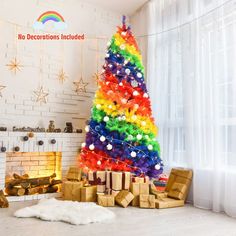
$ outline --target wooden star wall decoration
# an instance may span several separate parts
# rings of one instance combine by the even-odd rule
[[[46,105],[47,101],[47,95],[48,97],[49,93],[45,92],[42,86],[38,89],[39,90],[33,91],[36,97],[36,102],[39,102],[40,104],[45,103]]]
[[[9,69],[9,70],[14,72],[15,75],[17,71],[18,72],[21,71],[21,67],[23,67],[23,65],[21,65],[19,61],[15,58],[11,60],[9,64],[6,64],[6,65]]]
[[[82,92],[86,92],[84,93],[88,92],[86,90],[86,85],[87,87],[89,83],[87,83],[83,81],[82,76],[79,81],[74,81],[73,83],[76,87],[75,92],[77,93]]]
[[[94,73],[93,77],[96,83],[97,86],[99,83],[100,78],[101,74],[97,73]]]
[[[62,85],[67,78],[68,80],[68,77],[63,69],[62,68],[58,75],[58,79],[60,83],[61,81]]]
[[[6,86],[0,85],[0,98],[2,98],[2,90],[6,88]]]

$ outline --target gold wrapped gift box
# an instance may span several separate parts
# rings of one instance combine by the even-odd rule
[[[84,182],[82,181],[79,182],[65,181],[63,184],[62,190],[63,194],[63,198],[64,200],[81,201],[81,191],[80,191],[84,184]]]
[[[66,177],[67,180],[72,181],[81,181],[82,171],[83,170],[77,167],[70,167]]]
[[[97,202],[97,186],[85,186],[81,188],[81,202]]]
[[[168,197],[175,198],[173,199],[183,200],[184,198],[185,193],[187,190],[187,186],[183,184],[179,183],[174,183],[172,186],[172,187],[168,193]]]
[[[151,193],[155,194],[156,198],[155,202],[156,208],[167,208],[183,206],[188,194],[192,179],[193,175],[193,174],[192,170],[188,169],[180,168],[173,168],[171,171],[167,184],[165,191],[166,192],[159,192],[154,189],[153,184],[151,187]]]
[[[143,177],[132,177],[132,182],[137,183],[149,183],[149,177],[147,176]]]
[[[106,171],[89,171],[88,174],[88,180],[89,184],[93,185],[97,185],[97,193],[105,193],[106,187]]]
[[[170,198],[166,197],[168,198],[156,199],[155,202],[155,207],[159,209],[165,208],[169,208],[176,207],[184,206],[184,200],[178,200]]]
[[[132,206],[139,206],[139,195],[142,194],[149,194],[149,184],[147,183],[142,183],[136,182],[138,183],[131,183],[131,189],[130,187],[131,192],[134,196],[134,198],[132,202]]]
[[[130,186],[131,176],[130,172],[121,172],[107,171],[106,174],[106,188],[111,190],[118,191],[125,190],[129,190]]]
[[[174,184],[177,183],[185,185],[186,187],[181,198],[181,200],[186,200],[187,196],[191,183],[193,175],[193,174],[192,170],[188,169],[180,168],[173,168],[171,171],[167,184],[166,189],[165,191],[169,193],[171,190]]]
[[[143,194],[142,193],[139,197],[139,204],[140,208],[155,208],[155,195]]]
[[[115,197],[115,202],[119,205],[125,208],[130,204],[134,197],[134,195],[130,192],[126,190],[123,190],[119,192]]]
[[[105,207],[111,207],[115,206],[115,197],[112,195],[106,195],[98,194],[98,205]]]

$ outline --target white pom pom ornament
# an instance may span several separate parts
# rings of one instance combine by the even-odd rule
[[[83,149],[86,145],[86,143],[82,143],[81,146]]]
[[[133,151],[131,153],[131,157],[135,158],[137,154],[135,153],[137,152]]]
[[[142,135],[140,134],[139,134],[135,137],[139,140],[143,139],[142,138]]]
[[[132,140],[133,138],[133,136],[132,135],[128,135],[128,140]]]
[[[141,124],[142,126],[146,126],[146,122],[144,121],[142,121]]]
[[[98,109],[102,108],[101,107],[101,104],[97,104],[96,107]]]
[[[125,72],[128,76],[129,75],[131,71],[129,71],[131,70],[127,68],[126,70],[125,68]]]
[[[99,161],[101,160],[97,161],[97,165],[101,165],[101,161]]]
[[[156,170],[160,170],[161,167],[160,164],[156,164],[155,167]]]
[[[123,50],[126,48],[124,44],[122,44],[121,46],[120,44],[120,49]]]
[[[94,150],[95,148],[94,144],[90,144],[89,147],[90,150]]]
[[[109,117],[107,116],[106,115],[103,119],[104,122],[108,122],[109,121]]]
[[[134,114],[131,118],[133,119],[131,120],[136,120],[137,118],[136,114],[135,116]]]
[[[122,116],[122,120],[125,121],[126,120],[126,116]]]
[[[101,142],[103,142],[107,139],[103,136],[101,136],[100,139]]]
[[[113,146],[110,144],[109,144],[105,147],[107,147],[107,150],[112,150]]]
[[[139,72],[138,71],[137,76],[138,78],[142,78],[142,74]]]
[[[153,150],[153,147],[150,143],[148,146],[148,150],[151,150],[149,151]]]

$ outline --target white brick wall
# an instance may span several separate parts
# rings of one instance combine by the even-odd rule
[[[21,139],[28,133],[22,132],[0,132],[0,148],[3,146],[7,148],[7,152],[3,153],[0,152],[0,189],[4,189],[6,173],[8,165],[6,162],[7,160],[11,161],[11,166],[17,169],[21,170],[23,165],[19,165],[19,161],[24,164],[26,164],[26,168],[34,174],[44,174],[46,170],[42,169],[40,173],[40,169],[34,170],[33,166],[37,166],[45,161],[45,152],[57,152],[61,153],[61,165],[62,179],[64,179],[69,167],[77,164],[78,151],[81,146],[81,144],[84,140],[84,134],[68,133],[35,133],[34,137],[25,142]],[[33,199],[38,199],[44,197],[49,197],[46,195],[41,196],[37,195],[37,196],[10,197],[7,198],[11,201],[19,201]],[[20,146],[20,151],[14,154],[13,151],[15,146]],[[39,146],[37,142],[41,140],[45,141],[43,146]],[[46,161],[53,161],[54,157],[48,156]],[[50,143],[51,139],[55,139],[57,143],[53,145]],[[49,170],[48,174],[53,173]],[[13,160],[17,157],[17,161]],[[50,196],[56,196],[54,195],[49,195]]]
[[[0,58],[1,70],[1,77],[0,84],[7,86],[2,92],[2,99],[0,96],[0,126],[5,126],[11,131],[13,126],[23,127],[21,126],[42,127],[47,128],[50,120],[55,120],[56,127],[64,130],[65,122],[73,122],[74,128],[83,128],[85,121],[90,115],[90,109],[96,88],[95,82],[92,76],[97,70],[97,64],[101,70],[106,50],[106,45],[108,40],[116,30],[116,26],[121,23],[121,15],[77,0],[63,0],[57,1],[53,0],[47,1],[41,1],[35,0],[27,1],[27,8],[25,8],[25,0],[1,0],[0,13],[0,34],[5,36],[1,38]],[[18,33],[28,34],[27,33],[35,34],[32,26],[34,22],[40,14],[51,9],[57,11],[64,17],[69,29],[62,33],[69,34],[84,33],[86,38],[84,42],[76,41],[24,41],[16,40]],[[36,98],[32,92],[38,89],[39,85],[43,85],[49,93],[47,104],[42,104],[36,103]],[[79,80],[81,75],[81,70],[84,82],[89,83],[87,87],[87,93],[76,94],[73,82]],[[15,74],[8,70],[6,66],[15,56],[23,66],[20,71]],[[59,82],[57,77],[62,67],[69,78],[62,84]],[[40,62],[41,60],[43,73],[40,73]],[[83,65],[81,65],[81,53],[83,53]],[[98,49],[96,37],[103,38],[98,41]],[[51,29],[47,29],[50,33],[54,33]],[[13,23],[17,23],[17,27]]]

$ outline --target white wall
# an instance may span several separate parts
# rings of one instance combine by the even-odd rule
[[[72,121],[75,128],[83,128],[85,120],[89,117],[91,104],[96,88],[96,85],[92,76],[97,70],[97,60],[99,63],[99,71],[104,61],[104,57],[106,50],[106,44],[116,30],[116,26],[120,24],[121,20],[121,15],[101,9],[101,8],[86,4],[82,1],[76,0],[0,0],[0,85],[7,86],[2,91],[2,99],[0,96],[0,126],[6,126],[10,129],[14,126],[47,127],[50,119],[55,120],[56,126],[60,128],[64,127],[66,121]],[[68,34],[85,33],[86,38],[85,41],[20,41],[16,39],[17,33],[28,33],[35,34],[32,26],[40,14],[49,10],[54,10],[60,13],[64,17],[69,28],[62,33]],[[37,103],[33,91],[37,90],[42,84],[49,93],[47,104],[41,104]],[[73,81],[79,80],[82,72],[85,83],[90,83],[87,87],[87,93],[76,94]],[[12,73],[6,65],[16,56],[23,66],[20,72]],[[63,67],[68,77],[63,85],[58,81],[57,76]],[[52,33],[54,32],[49,24],[46,30]],[[83,64],[81,67],[81,50],[83,50]],[[107,39],[96,40],[96,37],[103,37]],[[40,72],[40,60],[42,65],[42,72]]]
[[[137,40],[138,44],[140,50],[142,55],[143,63],[146,69],[147,63],[147,49],[148,45],[147,44],[147,39],[148,39],[146,35],[148,34],[148,17],[147,12],[148,4],[145,4],[145,5],[134,13],[130,18],[130,22],[132,30]]]

